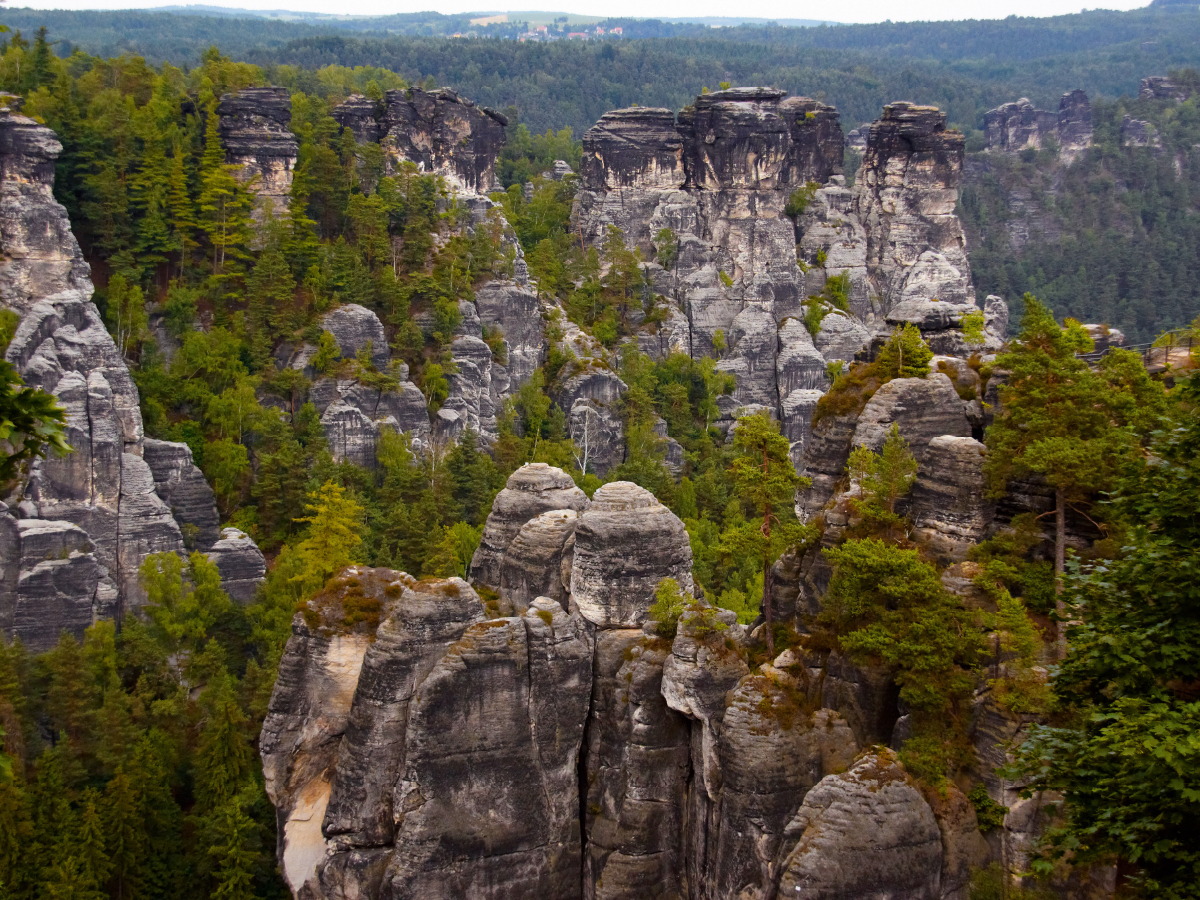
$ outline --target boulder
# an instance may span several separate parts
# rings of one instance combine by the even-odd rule
[[[936,900],[939,896],[943,852],[939,830],[934,814],[890,750],[872,750],[844,774],[826,776],[805,797],[802,806],[784,831],[783,844],[787,854],[780,857],[779,896],[790,897],[799,895],[816,900],[864,900],[875,897],[896,900]]]
[[[265,558],[255,542],[248,535],[236,528],[226,528],[221,531],[220,540],[214,543],[206,555],[217,567],[221,575],[222,587],[235,601],[245,604],[252,601],[259,585],[265,581],[266,569]]]
[[[504,555],[525,524],[542,513],[557,510],[583,511],[588,505],[587,496],[563,470],[542,463],[529,463],[516,470],[509,478],[504,489],[497,494],[485,524],[480,543],[471,562],[469,577],[472,582],[496,589],[500,586]]]
[[[69,522],[38,519],[16,520],[19,552],[5,565],[20,562],[13,568],[19,572],[9,628],[11,637],[20,639],[29,652],[38,653],[53,648],[64,630],[80,641],[85,629],[93,623],[93,608],[101,571],[93,552],[94,547],[84,530]],[[12,531],[9,527],[8,536],[11,545]]]
[[[601,628],[628,628],[641,626],[659,583],[666,578],[674,578],[685,593],[692,593],[692,553],[687,533],[681,521],[645,489],[629,482],[612,482],[598,489],[577,523],[571,574],[571,596],[586,619]]]
[[[357,304],[344,304],[326,314],[322,320],[322,327],[333,335],[337,342],[341,358],[353,359],[362,351],[369,349],[369,358],[376,368],[383,372],[388,366],[390,355],[385,331],[382,324],[374,312]]]
[[[566,606],[575,530],[578,520],[578,512],[572,508],[541,513],[525,523],[502,556],[500,569],[499,590],[501,602],[520,612],[524,612],[535,599],[542,596]]]
[[[924,461],[929,444],[935,437],[943,435],[969,438],[972,432],[960,398],[948,376],[939,371],[922,378],[901,378],[890,381],[880,387],[867,403],[856,425],[852,442],[854,446],[864,446],[876,451],[881,448],[892,424],[896,424],[918,462]]]

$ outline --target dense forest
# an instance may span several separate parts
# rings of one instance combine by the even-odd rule
[[[474,227],[438,179],[406,165],[388,173],[378,144],[358,144],[329,114],[348,94],[443,83],[515,114],[495,196],[524,249],[532,277],[600,347],[629,388],[620,405],[629,453],[605,478],[644,485],[686,523],[703,593],[751,623],[762,605],[764,561],[815,537],[783,501],[800,485],[773,425],[759,418],[728,443],[711,422],[732,381],[709,358],[652,360],[621,340],[665,313],[619,234],[585,252],[569,230],[575,183],[538,177],[557,158],[579,167],[579,131],[606,109],[634,101],[679,106],[707,84],[766,81],[836,101],[852,124],[899,95],[946,105],[967,129],[977,129],[983,109],[1022,93],[1045,98],[1081,83],[1101,93],[1127,93],[1145,72],[1192,61],[1196,13],[1154,9],[1049,20],[1050,43],[1023,21],[809,30],[739,29],[727,36],[584,46],[313,36],[271,50],[252,21],[137,15],[161,34],[110,32],[144,57],[89,57],[85,18],[6,10],[9,23],[48,22],[50,32],[11,34],[0,63],[0,87],[24,96],[24,111],[55,129],[64,146],[55,184],[97,281],[96,301],[135,377],[148,435],[186,443],[215,491],[222,519],[250,533],[272,559],[267,582],[249,607],[231,603],[206,557],[151,556],[141,574],[149,596],[146,620],[99,624],[41,657],[0,643],[0,898],[287,897],[275,863],[275,821],[254,747],[294,612],[349,561],[399,568],[416,575],[464,575],[496,492],[524,461],[559,465],[590,495],[602,482],[584,463],[550,388],[579,362],[557,349],[499,415],[499,438],[487,449],[468,431],[456,445],[415,454],[406,435],[383,433],[376,470],[333,461],[303,374],[278,362],[281,348],[316,344],[315,371],[395,386],[401,360],[432,412],[446,399],[450,346],[464,300],[484,281],[513,271],[500,227]],[[1048,872],[1058,853],[1101,859],[1149,848],[1147,896],[1189,896],[1186,878],[1198,863],[1176,836],[1195,807],[1171,776],[1194,778],[1195,754],[1159,752],[1140,778],[1112,759],[1140,752],[1134,736],[1100,730],[1088,716],[1125,716],[1173,735],[1193,733],[1198,706],[1170,686],[1178,676],[1195,683],[1195,620],[1185,576],[1195,557],[1196,392],[1188,386],[1168,395],[1124,354],[1093,372],[1075,356],[1090,340],[1057,314],[1113,322],[1139,337],[1192,319],[1200,308],[1192,273],[1200,246],[1193,199],[1195,99],[1179,104],[1097,103],[1097,148],[1065,171],[1046,154],[1003,159],[962,198],[979,291],[1041,292],[1053,309],[1029,301],[1020,336],[1000,365],[1014,374],[1010,419],[989,436],[1005,466],[993,478],[1045,476],[1114,535],[1094,552],[1103,558],[1124,537],[1132,548],[1111,577],[1071,570],[1063,597],[1050,562],[1028,559],[1038,528],[1027,521],[978,549],[979,587],[997,599],[999,619],[986,622],[1014,661],[1004,700],[1015,713],[1056,714],[1037,739],[1059,766],[1028,765],[1045,786],[1090,798],[1038,865]],[[910,547],[900,499],[911,486],[917,465],[897,434],[878,452],[854,456],[861,524],[829,557],[837,572],[818,634],[854,653],[892,663],[917,725],[905,764],[935,787],[960,765],[972,684],[990,655],[979,619],[941,587],[937,570]],[[223,94],[268,82],[289,88],[299,154],[287,214],[256,227],[251,193],[224,159],[215,111]],[[1065,237],[1058,246],[1035,241],[1015,258],[1000,244],[1003,180],[1012,170],[1030,183],[1050,178]],[[822,410],[859,403],[887,380],[928,374],[932,353],[913,328],[896,334],[874,362],[838,375]],[[339,360],[318,319],[341,302],[365,305],[385,324],[395,364],[381,372],[368,356]],[[1075,627],[1085,653],[1052,692],[1033,673],[1041,625],[1091,603],[1100,613]],[[1164,151],[1121,148],[1117,127],[1126,111],[1158,124]],[[228,57],[212,48],[177,69],[158,55],[214,23]],[[1179,578],[1168,585],[1179,608],[1169,628],[1145,614],[1162,559]],[[1148,799],[1113,822],[1103,791],[1127,796],[1131,784]],[[1132,666],[1114,674],[1097,648],[1120,638]],[[678,474],[665,467],[659,420],[684,453]],[[1178,503],[1146,513],[1170,478],[1187,488]],[[915,45],[956,48],[928,64],[903,59]],[[776,483],[755,483],[755,466],[778,460]],[[1046,394],[1064,372],[1080,392]],[[1048,450],[1027,441],[1044,430],[1058,442]],[[1093,784],[1077,783],[1084,765],[1099,771]],[[1140,57],[1139,40],[1163,42]],[[659,258],[675,252],[664,234]]]
[[[1094,98],[1135,93],[1140,77],[1176,67],[1200,65],[1200,13],[1190,4],[1121,12],[1095,11],[1046,19],[881,24],[807,28],[671,26],[645,39],[523,44],[508,40],[462,40],[389,34],[390,27],[360,32],[291,21],[154,13],[6,10],[5,21],[28,37],[45,25],[65,56],[75,46],[102,57],[136,53],[153,64],[198,65],[203,48],[214,44],[233,57],[265,66],[285,64],[314,68],[328,65],[389,67],[414,84],[430,76],[495,109],[515,106],[534,132],[571,127],[578,135],[609,109],[632,105],[682,107],[705,85],[715,89],[718,83],[769,84],[835,104],[848,130],[876,118],[884,104],[899,99],[938,105],[965,131],[981,128],[984,111],[1024,95],[1044,108],[1053,108],[1062,92],[1082,87]],[[632,27],[629,20],[608,20],[600,25]]]

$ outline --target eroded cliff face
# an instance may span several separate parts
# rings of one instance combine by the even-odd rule
[[[971,874],[997,860],[1024,859],[1045,818],[993,773],[1025,722],[1004,712],[982,692],[972,736],[978,757],[976,777],[996,800],[1014,804],[1011,826],[985,838],[961,789],[950,783],[940,794],[920,788],[886,744],[902,745],[907,731],[889,672],[858,668],[837,654],[798,645],[755,667],[748,658],[762,636],[700,599],[685,609],[673,638],[663,637],[648,613],[657,583],[669,576],[690,590],[691,550],[681,523],[644,489],[620,481],[603,486],[589,502],[562,471],[531,464],[514,473],[491,516],[471,573],[493,583],[517,564],[528,592],[537,567],[558,598],[484,600],[463,580],[416,579],[392,570],[349,567],[296,616],[260,742],[268,792],[279,816],[279,859],[292,890],[301,898],[672,898],[772,900],[802,892],[834,900],[965,900]],[[786,556],[777,566],[777,614],[802,630],[821,593],[810,594],[812,565]],[[942,516],[924,515],[923,527],[962,538],[991,513],[957,497],[953,486],[923,490],[942,499]],[[980,456],[970,438],[940,435],[929,441],[925,459]]]
[[[639,347],[652,354],[716,355],[713,341],[720,331],[728,348],[718,367],[736,376],[735,394],[722,400],[723,428],[738,414],[766,408],[781,422],[800,465],[817,398],[830,386],[825,364],[868,354],[872,341],[904,322],[917,325],[937,352],[966,356],[974,349],[995,349],[1003,338],[989,318],[984,348],[967,348],[961,319],[977,309],[962,229],[954,210],[963,166],[963,137],[945,129],[945,116],[933,108],[893,103],[869,129],[863,163],[852,189],[841,174],[844,143],[835,108],[769,88],[740,88],[702,95],[676,117],[670,110],[634,108],[608,112],[586,136],[574,221],[585,240],[599,247],[614,226],[648,261],[643,268],[652,289],[670,299],[668,317],[653,336],[638,335]],[[679,244],[668,272],[660,263],[656,242],[667,228]],[[800,321],[814,302],[825,314],[811,335]]]
[[[298,153],[298,142],[290,129],[291,115],[291,100],[289,92],[283,87],[248,88],[223,98],[217,108],[221,138],[228,162],[239,167],[240,176],[249,183],[257,198],[255,217],[260,223],[268,214],[281,217],[287,213],[294,170]]]
[[[145,439],[135,384],[94,303],[89,268],[70,229],[66,212],[53,196],[54,164],[62,148],[52,131],[8,109],[0,111],[0,235],[4,257],[0,264],[0,304],[21,317],[5,357],[29,384],[54,395],[67,414],[66,438],[75,452],[34,462],[15,485],[0,516],[5,545],[5,574],[0,587],[0,629],[35,651],[49,648],[64,629],[78,637],[94,621],[135,612],[145,599],[137,573],[146,556],[157,552],[208,551],[219,541],[214,498],[185,445]],[[244,552],[262,558],[252,544]]]

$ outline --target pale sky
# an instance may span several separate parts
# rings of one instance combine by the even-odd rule
[[[491,6],[459,0],[319,0],[245,0],[241,2],[210,1],[209,5],[256,9],[290,10],[342,14],[376,15],[433,10],[444,13],[516,10],[546,10],[599,16],[664,17],[730,16],[732,8],[728,0],[539,0],[518,0],[514,3]],[[738,5],[747,15],[762,18],[820,19],[847,22],[909,21],[1057,15],[1082,11],[1077,0],[921,0],[844,0],[831,3],[826,0],[758,0],[749,8]],[[9,6],[67,9],[130,9],[185,3],[189,0],[9,0]],[[1102,8],[1125,10],[1146,6],[1148,0],[1107,0]]]

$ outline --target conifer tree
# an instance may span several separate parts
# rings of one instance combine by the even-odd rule
[[[169,172],[168,187],[168,199],[169,221],[174,247],[179,254],[177,277],[184,278],[192,265],[192,253],[198,247],[196,236],[198,226],[196,211],[189,186],[188,159],[182,144],[177,141],[174,146]]]
[[[246,718],[238,702],[232,677],[223,671],[208,683],[203,701],[206,713],[200,735],[195,758],[197,801],[203,809],[215,809],[230,800],[241,788],[250,771],[251,752],[244,733]]]
[[[237,177],[238,166],[225,163],[225,153],[220,140],[219,124],[214,105],[209,109],[205,129],[205,148],[201,162],[199,199],[200,227],[207,237],[211,255],[211,274],[219,285],[240,273],[240,262],[246,258],[251,236],[250,212],[252,201],[250,193]]]
[[[245,813],[236,799],[224,804],[214,815],[213,841],[207,852],[215,864],[213,876],[214,887],[210,895],[215,900],[250,900],[254,897],[253,884],[254,871],[257,861],[254,836],[256,825]]]
[[[1139,442],[1130,425],[1151,422],[1164,408],[1163,392],[1152,384],[1141,366],[1123,365],[1124,352],[1116,351],[1113,360],[1096,372],[1078,355],[1093,348],[1092,341],[1079,323],[1069,320],[1065,328],[1059,326],[1047,308],[1027,293],[1021,331],[1017,340],[997,360],[996,367],[1008,373],[1000,390],[1000,406],[986,436],[989,452],[985,465],[992,496],[1002,496],[1010,478],[1041,478],[1054,492],[1056,592],[1061,593],[1066,547],[1067,508],[1083,508],[1101,491],[1110,486],[1120,466],[1131,457]],[[1065,652],[1065,630],[1060,623],[1059,654]],[[1057,605],[1060,620],[1065,612],[1060,597]],[[1130,396],[1138,398],[1135,404],[1128,403]],[[1119,371],[1119,377],[1105,377]]]
[[[318,591],[335,572],[355,561],[362,541],[359,531],[364,510],[356,500],[347,495],[344,488],[331,480],[309,495],[308,515],[296,521],[309,523],[308,536],[296,548],[302,564],[302,571],[294,579],[306,593]]]
[[[142,884],[147,840],[144,818],[141,813],[138,785],[122,769],[118,769],[105,788],[105,844],[111,869],[108,885],[113,898],[121,900],[138,896]]]
[[[741,528],[735,540],[743,554],[761,559],[761,569],[764,581],[763,608],[766,626],[768,653],[774,657],[774,646],[771,566],[785,550],[805,540],[809,530],[797,521],[793,509],[795,492],[810,482],[796,473],[790,457],[790,443],[779,432],[777,424],[763,414],[740,417],[733,439],[733,445],[740,455],[732,461],[730,469],[739,496],[760,519]]]

